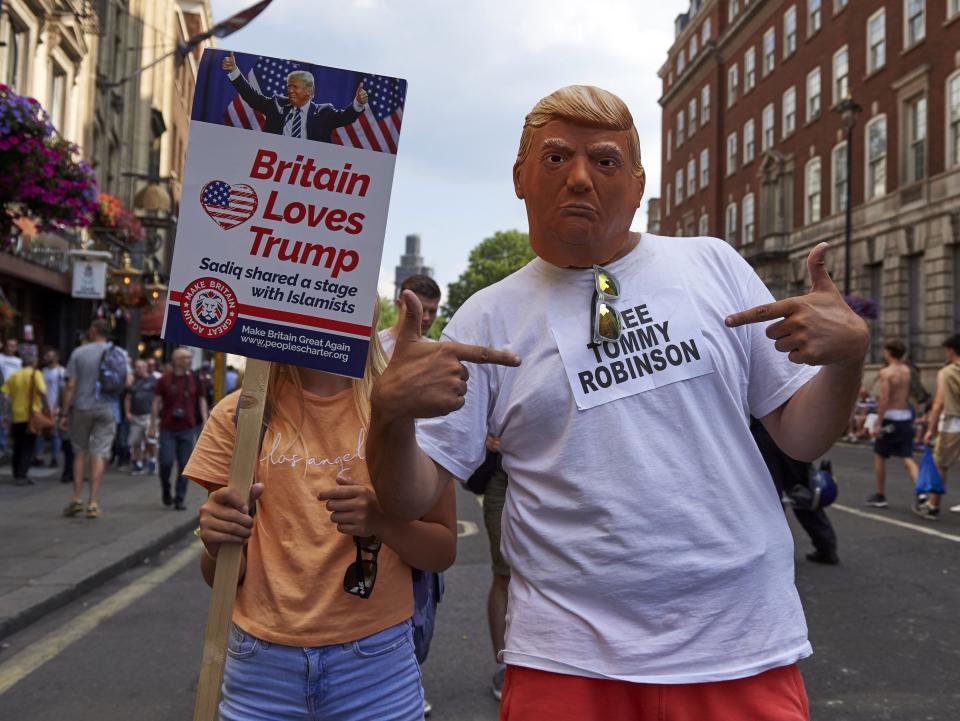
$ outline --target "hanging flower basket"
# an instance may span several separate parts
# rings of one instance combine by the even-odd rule
[[[98,208],[93,220],[95,224],[113,230],[124,237],[128,243],[139,243],[145,239],[145,231],[140,221],[133,212],[123,206],[118,197],[105,193],[100,193],[98,197]]]
[[[83,227],[89,224],[98,208],[95,176],[89,164],[80,159],[78,147],[57,136],[47,114],[35,99],[17,95],[8,86],[0,84],[0,248],[9,247],[14,219],[24,217],[34,220],[43,230]]]

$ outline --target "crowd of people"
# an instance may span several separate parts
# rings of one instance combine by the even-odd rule
[[[32,485],[31,468],[60,468],[60,481],[72,486],[71,497],[63,512],[67,517],[83,514],[92,519],[101,517],[100,494],[104,471],[109,466],[136,475],[158,475],[162,505],[185,511],[187,481],[182,473],[213,396],[212,374],[208,363],[193,371],[193,352],[185,348],[174,349],[168,362],[160,363],[154,357],[132,360],[126,351],[112,340],[108,321],[97,319],[89,327],[84,342],[71,352],[64,366],[56,348],[46,348],[40,358],[33,346],[8,338],[1,354],[3,421],[0,443],[10,459],[15,485]],[[237,387],[240,376],[230,367],[225,375],[225,390]]]

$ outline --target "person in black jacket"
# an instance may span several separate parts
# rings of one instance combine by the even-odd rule
[[[767,466],[779,494],[783,498],[784,492],[799,484],[806,486],[810,469],[809,463],[794,460],[785,454],[775,443],[760,421],[752,417],[750,429]],[[835,531],[823,508],[809,510],[793,506],[795,516],[810,538],[816,550],[805,555],[810,562],[834,565],[839,562],[837,551],[837,540]]]
[[[228,79],[248,105],[265,116],[264,132],[326,142],[330,142],[331,131],[354,122],[366,108],[368,96],[361,83],[358,88],[352,105],[342,109],[335,108],[332,104],[313,102],[315,87],[314,79],[311,73],[304,71],[294,71],[287,76],[287,96],[275,95],[269,98],[250,86],[237,67],[235,57],[232,53],[223,59],[221,66],[228,74]]]

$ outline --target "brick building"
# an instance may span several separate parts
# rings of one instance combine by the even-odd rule
[[[740,249],[778,298],[807,291],[805,259],[816,243],[829,240],[828,267],[842,291],[845,273],[845,214],[848,189],[846,124],[852,116],[850,292],[878,301],[870,363],[880,362],[883,338],[903,338],[927,374],[942,362],[941,341],[960,327],[960,0],[692,0],[689,11],[677,17],[675,40],[659,73],[663,83],[661,226],[665,234],[718,236]],[[860,106],[860,113],[839,113],[844,100]]]

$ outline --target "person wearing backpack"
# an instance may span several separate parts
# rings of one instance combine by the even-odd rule
[[[193,356],[189,349],[181,347],[172,353],[172,370],[157,380],[152,408],[149,435],[153,435],[158,427],[160,432],[159,457],[159,474],[161,483],[163,504],[168,507],[172,505],[176,510],[186,510],[185,499],[187,488],[187,480],[183,473],[194,447],[198,427],[207,419],[208,407],[202,382],[191,369]],[[170,478],[175,459],[178,467],[178,474],[172,496]]]
[[[66,383],[60,415],[61,432],[68,432],[74,453],[73,468],[73,491],[71,499],[63,511],[63,516],[72,517],[84,511],[81,495],[85,476],[89,479],[89,494],[86,510],[86,518],[99,518],[101,514],[98,497],[105,465],[110,456],[116,428],[113,406],[119,393],[126,384],[126,353],[109,342],[110,328],[107,321],[98,319],[93,321],[87,333],[89,342],[75,349],[71,354],[66,367]],[[123,356],[124,372],[118,376],[119,356]]]

